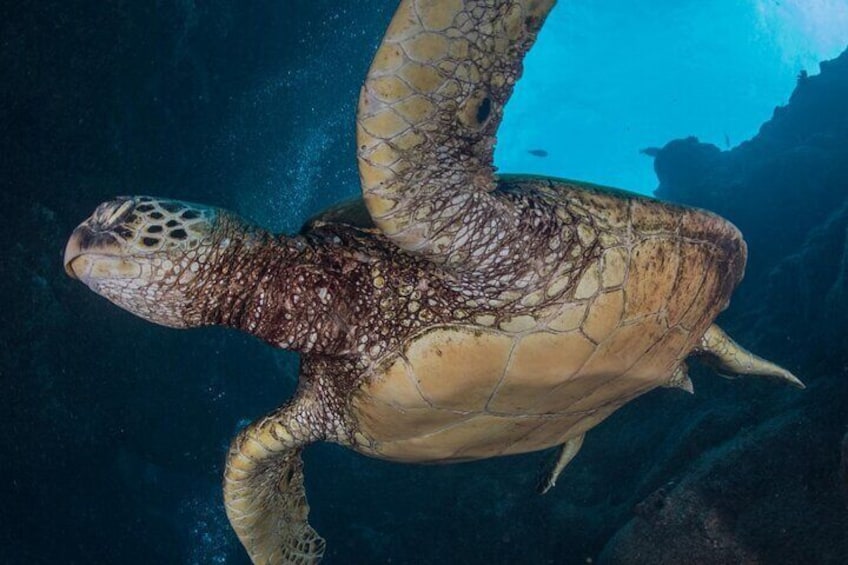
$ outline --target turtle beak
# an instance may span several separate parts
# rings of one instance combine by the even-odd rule
[[[80,226],[73,232],[66,246],[64,254],[64,268],[66,273],[72,278],[78,280],[79,278],[73,266],[73,262],[82,254],[81,244],[80,246],[81,235],[78,233],[83,226]]]
[[[95,232],[87,223],[83,223],[74,230],[67,243],[64,256],[64,267],[66,272],[71,278],[79,280],[85,283],[91,278],[102,278],[106,273],[96,267],[102,265],[104,260],[117,254],[120,249],[116,241],[107,234]]]
[[[64,267],[67,274],[72,278],[85,282],[89,279],[111,276],[133,276],[138,269],[131,268],[127,261],[120,261],[117,257],[121,254],[122,246],[112,232],[133,209],[135,204],[134,199],[122,197],[99,205],[93,214],[73,231],[66,246],[64,254]]]

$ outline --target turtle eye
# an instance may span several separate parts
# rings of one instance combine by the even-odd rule
[[[96,227],[100,229],[107,229],[113,227],[126,217],[130,213],[133,208],[135,203],[132,199],[119,199],[119,200],[107,202],[100,205],[95,212],[92,218]]]
[[[115,210],[108,220],[108,223],[116,223],[132,208],[134,204],[132,200],[128,200]]]

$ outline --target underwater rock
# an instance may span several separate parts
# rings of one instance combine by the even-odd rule
[[[751,384],[733,383],[749,389],[737,396],[712,379],[695,380],[698,404],[683,418],[678,431],[669,433],[662,451],[655,451],[649,440],[634,439],[640,450],[655,457],[653,470],[641,472],[643,490],[628,522],[610,537],[599,558],[604,564],[848,562],[848,436],[844,437],[848,406],[848,191],[848,70],[848,50],[835,60],[821,64],[822,73],[799,81],[788,105],[778,109],[753,139],[727,152],[693,138],[674,140],[655,153],[655,168],[660,182],[657,197],[711,209],[738,224],[750,246],[746,279],[723,318],[744,343],[756,344],[759,351],[773,351],[810,386],[801,394],[775,390],[762,393]],[[738,419],[755,412],[757,418],[735,429],[753,426],[741,434],[721,434],[715,415],[722,410]],[[696,422],[703,441],[693,446],[683,422]],[[638,425],[621,419],[619,425]]]
[[[848,201],[842,207],[834,211],[827,220],[811,228],[804,242],[795,253],[789,254],[778,262],[768,275],[762,305],[762,311],[757,317],[753,332],[764,349],[786,348],[792,350],[798,364],[810,366],[814,365],[831,373],[838,371],[848,362],[848,334],[845,329],[848,318]]]
[[[687,470],[679,474],[675,482],[657,490],[634,507],[630,521],[611,537],[600,556],[600,562],[612,564],[741,563],[840,563],[848,560],[848,510],[834,483],[833,472],[840,464],[840,456],[834,448],[840,441],[847,423],[844,402],[848,387],[844,379],[828,379],[809,389],[784,412],[695,457]],[[841,461],[844,470],[845,454]]]
[[[696,492],[686,491],[671,496],[662,489],[653,494],[635,508],[636,517],[614,537],[600,558],[600,563],[660,565],[675,565],[681,563],[702,563],[735,565],[759,563],[759,559],[755,552],[745,547],[733,530],[733,518],[721,512]]]
[[[654,168],[661,185],[655,193],[662,198],[688,203],[710,209],[709,204],[720,197],[719,191],[725,188],[721,185],[714,182],[714,178],[724,172],[726,156],[716,145],[700,142],[696,137],[688,137],[683,139],[673,140],[660,149],[643,150],[643,154],[655,157]]]
[[[672,141],[656,153],[654,165],[660,183],[656,193],[659,198],[710,209],[730,219],[742,230],[751,250],[745,284],[739,291],[755,294],[773,267],[790,251],[799,249],[811,228],[822,222],[846,200],[845,182],[848,177],[848,122],[844,118],[848,113],[848,50],[835,59],[821,64],[821,73],[799,81],[787,105],[778,108],[754,138],[727,152],[693,138]]]

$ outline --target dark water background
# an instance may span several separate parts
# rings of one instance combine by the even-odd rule
[[[200,6],[190,2],[22,2],[0,6],[0,201],[3,211],[2,324],[0,332],[0,563],[247,563],[224,517],[219,485],[225,449],[236,428],[276,406],[293,392],[297,356],[272,351],[250,337],[215,329],[181,332],[154,327],[110,306],[62,273],[61,254],[67,234],[102,200],[116,194],[153,193],[229,207],[276,229],[297,230],[299,220],[357,190],[352,129],[357,90],[395,2],[372,2],[367,12],[349,3],[299,3],[297,20],[280,3],[213,0]],[[537,473],[551,452],[445,467],[405,466],[370,460],[333,446],[312,446],[305,455],[313,525],[328,539],[327,563],[587,563],[848,563],[848,342],[848,54],[799,83],[789,106],[779,109],[756,138],[729,152],[690,139],[669,142],[656,157],[660,197],[713,209],[739,224],[751,247],[748,275],[721,323],[743,343],[790,368],[810,385],[803,393],[760,382],[721,380],[708,370],[694,370],[696,395],[659,389],[627,407],[591,433],[581,453],[548,496],[534,495]]]

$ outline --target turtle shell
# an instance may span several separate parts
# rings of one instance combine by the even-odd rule
[[[729,222],[706,212],[684,209],[649,200],[589,192],[574,192],[572,196],[609,212],[612,203],[624,209],[620,223],[607,223],[599,238],[603,248],[566,295],[555,302],[543,303],[521,323],[494,325],[488,317],[469,317],[470,323],[432,325],[405,339],[402,346],[381,361],[350,395],[350,414],[357,425],[355,448],[370,455],[401,461],[447,461],[476,459],[545,449],[585,433],[629,400],[667,383],[719,312],[727,305],[731,292],[741,278],[746,249],[739,233]]]

